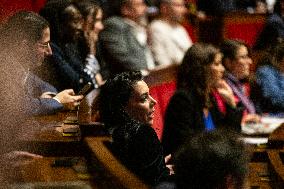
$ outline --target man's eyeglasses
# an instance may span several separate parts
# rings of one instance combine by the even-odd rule
[[[251,57],[247,54],[245,55],[241,55],[236,57],[236,59],[249,59]]]
[[[43,43],[40,42],[37,44],[41,47],[45,48],[49,48],[50,46],[50,42],[47,42]]]

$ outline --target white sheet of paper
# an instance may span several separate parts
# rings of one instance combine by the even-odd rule
[[[284,118],[274,117],[268,116],[264,116],[262,117],[261,118],[261,122],[259,123],[250,123],[242,124],[242,133],[250,135],[257,134],[269,134],[273,132],[276,129],[283,123],[284,123]]]

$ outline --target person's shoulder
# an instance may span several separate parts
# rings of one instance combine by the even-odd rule
[[[193,104],[197,102],[195,97],[192,91],[181,90],[177,90],[173,95],[170,100],[167,109],[173,109],[171,110],[176,111],[177,107],[179,110],[181,106],[185,107],[184,106],[188,107],[193,105]]]
[[[275,14],[272,14],[268,17],[267,22],[268,24],[279,23],[283,23],[283,21],[282,17],[281,17],[277,14],[273,13]]]
[[[139,122],[136,126],[136,134],[138,135],[145,136],[147,133],[147,135],[155,133],[154,129],[150,126],[146,124],[140,123]]]
[[[104,30],[101,31],[101,35],[102,39],[107,39],[110,37],[108,36],[119,35],[126,35],[125,32],[129,27],[129,26],[122,17],[115,16],[111,16],[113,17],[110,17],[104,21]]]
[[[111,25],[117,26],[121,25],[125,25],[126,24],[123,18],[118,16],[114,16],[110,17],[104,21],[104,25],[106,26]]]
[[[166,26],[170,25],[168,23],[161,19],[156,19],[152,21],[151,20],[150,26],[153,27]]]
[[[267,74],[273,73],[277,72],[277,70],[274,66],[268,65],[264,65],[262,66],[261,66],[257,69],[256,74],[266,73]]]
[[[175,92],[173,96],[173,98],[192,98],[194,95],[192,91],[190,90],[179,89],[176,91]]]
[[[135,120],[133,120],[127,124],[128,133],[131,138],[139,139],[147,137],[152,138],[152,137],[156,137],[156,134],[154,128],[147,124],[145,124]]]

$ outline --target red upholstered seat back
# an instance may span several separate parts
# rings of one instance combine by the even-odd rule
[[[266,15],[259,14],[239,13],[232,13],[224,16],[223,37],[225,39],[238,39],[242,40],[251,47],[253,46],[259,34],[262,30],[264,26],[266,19]]]
[[[45,5],[46,1],[47,0],[1,0],[0,3],[0,23],[3,22],[5,22],[7,19],[8,18],[17,12],[21,10],[24,10],[37,12]]]
[[[156,99],[157,103],[155,107],[154,122],[153,127],[155,130],[160,140],[161,140],[162,135],[163,131],[164,117],[165,112],[169,101],[176,89],[176,77],[178,65],[174,64],[163,68],[157,69],[151,72],[150,73],[149,75],[144,78],[145,82],[148,84],[150,91],[151,96],[155,99]]]
[[[163,133],[164,117],[165,111],[169,101],[174,92],[176,88],[176,83],[175,81],[171,81],[171,82],[161,84],[156,86],[150,87],[150,93],[153,98],[158,102],[155,107],[154,124],[153,126],[160,140],[161,140],[162,134]]]

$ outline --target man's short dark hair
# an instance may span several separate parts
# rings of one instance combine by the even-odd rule
[[[247,174],[247,165],[248,160],[247,151],[244,145],[235,134],[220,130],[216,130],[212,132],[206,132],[199,134],[188,140],[176,155],[174,160],[175,164],[176,183],[178,189],[188,188],[195,189],[206,189],[225,188],[226,180],[226,176],[232,176],[234,184],[236,188],[242,188]]]

